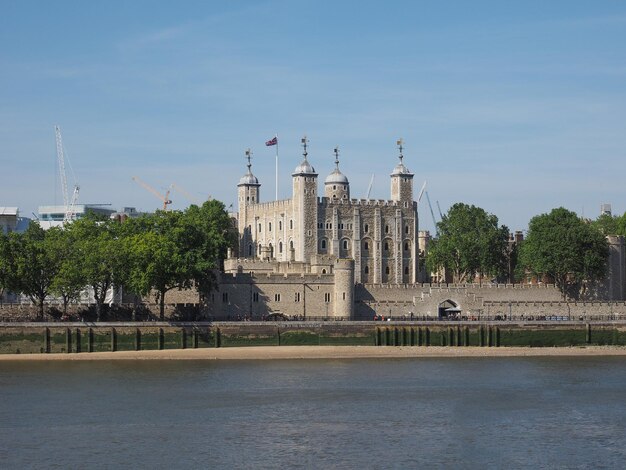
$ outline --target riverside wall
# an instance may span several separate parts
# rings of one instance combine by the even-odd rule
[[[253,346],[314,345],[415,346],[461,346],[484,347],[515,346],[540,347],[600,345],[626,345],[626,322],[585,323],[581,322],[327,322],[313,322],[163,323],[146,324],[130,323],[65,323],[0,323],[0,354],[84,353],[168,349],[209,348]]]

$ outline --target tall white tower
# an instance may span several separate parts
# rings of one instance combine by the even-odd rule
[[[240,237],[239,256],[248,257],[254,257],[257,253],[254,234],[254,220],[249,220],[249,206],[259,203],[260,195],[260,184],[258,180],[251,172],[251,159],[252,153],[249,148],[245,153],[248,162],[247,165],[248,171],[240,180],[238,186],[238,226]]]
[[[295,222],[294,231],[294,238],[295,260],[300,261],[309,262],[312,255],[317,254],[317,225],[318,211],[317,188],[317,174],[312,166],[307,159],[308,154],[307,149],[308,141],[305,135],[301,140],[303,148],[303,160],[295,169],[292,175],[293,187],[293,218]]]

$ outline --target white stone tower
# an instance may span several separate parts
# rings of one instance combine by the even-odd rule
[[[350,200],[350,192],[348,179],[339,169],[339,148],[335,147],[334,151],[335,155],[335,164],[336,166],[332,173],[328,175],[325,181],[325,197],[329,198],[333,202],[337,202],[340,200],[347,202]]]
[[[413,200],[413,179],[414,175],[409,170],[403,163],[403,142],[401,138],[397,143],[399,150],[399,163],[394,169],[391,175],[391,200],[406,203],[405,207],[409,207]]]
[[[335,278],[334,289],[334,318],[354,319],[354,294],[355,278],[354,274],[355,268],[355,264],[353,259],[336,259],[334,269]]]
[[[248,171],[240,180],[238,186],[238,227],[240,238],[239,255],[243,257],[253,257],[257,255],[257,250],[254,244],[255,237],[252,231],[256,229],[252,220],[248,220],[248,206],[252,204],[258,204],[260,197],[260,184],[255,176],[251,173],[251,157],[252,153],[249,148],[245,153],[248,161],[247,165]]]
[[[317,174],[312,166],[307,159],[307,147],[308,141],[305,135],[301,140],[303,147],[303,160],[295,169],[292,175],[293,187],[294,237],[295,261],[310,262],[311,256],[317,254],[317,245],[318,241],[317,232],[318,204],[317,195]]]

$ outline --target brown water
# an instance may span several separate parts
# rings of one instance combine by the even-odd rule
[[[593,358],[480,358],[376,360],[196,361],[171,361],[0,363],[0,468],[7,468],[501,468],[624,468],[626,457],[626,358]]]

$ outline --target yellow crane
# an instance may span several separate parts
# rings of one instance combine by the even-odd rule
[[[169,198],[170,193],[171,189],[171,185],[167,190],[165,196],[161,194],[155,189],[151,186],[144,182],[137,176],[133,176],[132,179],[138,184],[150,192],[163,202],[162,210],[167,210],[167,207],[173,202]]]

